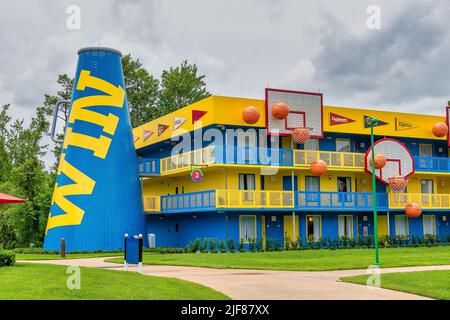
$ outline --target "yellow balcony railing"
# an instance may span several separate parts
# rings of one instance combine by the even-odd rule
[[[189,169],[193,166],[210,164],[215,162],[215,150],[213,145],[208,147],[188,152],[178,154],[178,155],[171,156],[161,159],[160,167],[161,169],[161,174],[173,173]]]
[[[216,190],[216,207],[219,208],[294,208],[294,193],[291,191],[285,191],[241,190]]]
[[[389,193],[389,208],[396,209],[403,209],[408,203],[413,202],[418,203],[422,209],[450,209],[450,194],[432,194],[410,193]]]
[[[364,153],[340,152],[329,151],[311,150],[294,150],[294,166],[309,166],[314,160],[319,159],[323,160],[327,163],[328,167],[344,168],[353,169],[364,169]]]
[[[143,202],[144,212],[159,212],[160,210],[160,196],[143,196]]]

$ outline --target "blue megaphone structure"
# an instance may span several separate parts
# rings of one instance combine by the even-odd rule
[[[138,167],[125,89],[121,60],[121,53],[115,50],[106,48],[85,48],[78,51],[78,62],[68,120],[66,126],[62,151],[47,225],[44,250],[59,250],[61,239],[65,239],[67,251],[120,250],[124,245],[124,234],[144,234],[145,223],[142,206]]]

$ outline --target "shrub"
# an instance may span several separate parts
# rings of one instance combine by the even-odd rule
[[[221,253],[225,253],[226,251],[225,242],[221,239],[219,242],[219,252]]]
[[[10,266],[14,266],[15,262],[15,252],[11,250],[2,250],[4,251],[0,251],[0,267]]]
[[[212,253],[217,253],[216,247],[217,245],[217,240],[214,238],[210,238],[209,241],[209,251]]]
[[[230,238],[226,240],[227,244],[228,251],[234,253],[235,251],[235,247],[233,239]]]
[[[239,252],[245,252],[244,243],[244,241],[241,237],[239,245]]]

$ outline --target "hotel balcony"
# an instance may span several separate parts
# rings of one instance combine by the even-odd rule
[[[168,175],[190,170],[192,166],[222,165],[229,166],[267,166],[293,168],[308,168],[311,163],[317,159],[325,160],[328,165],[329,170],[350,171],[364,171],[364,153],[326,151],[306,150],[297,150],[277,148],[247,147],[227,147],[226,149],[210,146],[208,147],[160,159],[144,158],[139,158],[139,170],[141,176],[164,175]],[[424,157],[414,156],[414,167],[416,172],[428,173],[433,172],[450,173],[450,158],[442,157]]]
[[[328,211],[372,211],[373,197],[372,193],[362,192],[318,192],[296,191],[256,190],[210,190],[204,191],[172,195],[160,196],[143,196],[144,212],[150,212],[173,213],[210,211],[223,210],[236,210],[281,211],[304,210],[311,211],[315,210]],[[380,210],[388,210],[388,194],[384,193],[377,193],[377,205]]]

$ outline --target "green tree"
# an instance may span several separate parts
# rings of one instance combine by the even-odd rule
[[[198,75],[198,68],[196,64],[189,64],[187,60],[186,60],[181,63],[181,65],[174,68],[170,67],[169,71],[164,70],[161,77],[160,101],[159,105],[160,115],[164,115],[210,96],[210,94],[206,89],[206,84],[204,80],[205,76],[203,75]]]
[[[133,127],[136,127],[151,120],[156,118],[158,115],[158,107],[157,107],[159,91],[159,81],[152,76],[142,65],[139,59],[134,60],[131,56],[131,54],[126,54],[122,60],[122,66],[124,74],[124,79],[126,88],[127,98],[131,121]]]

